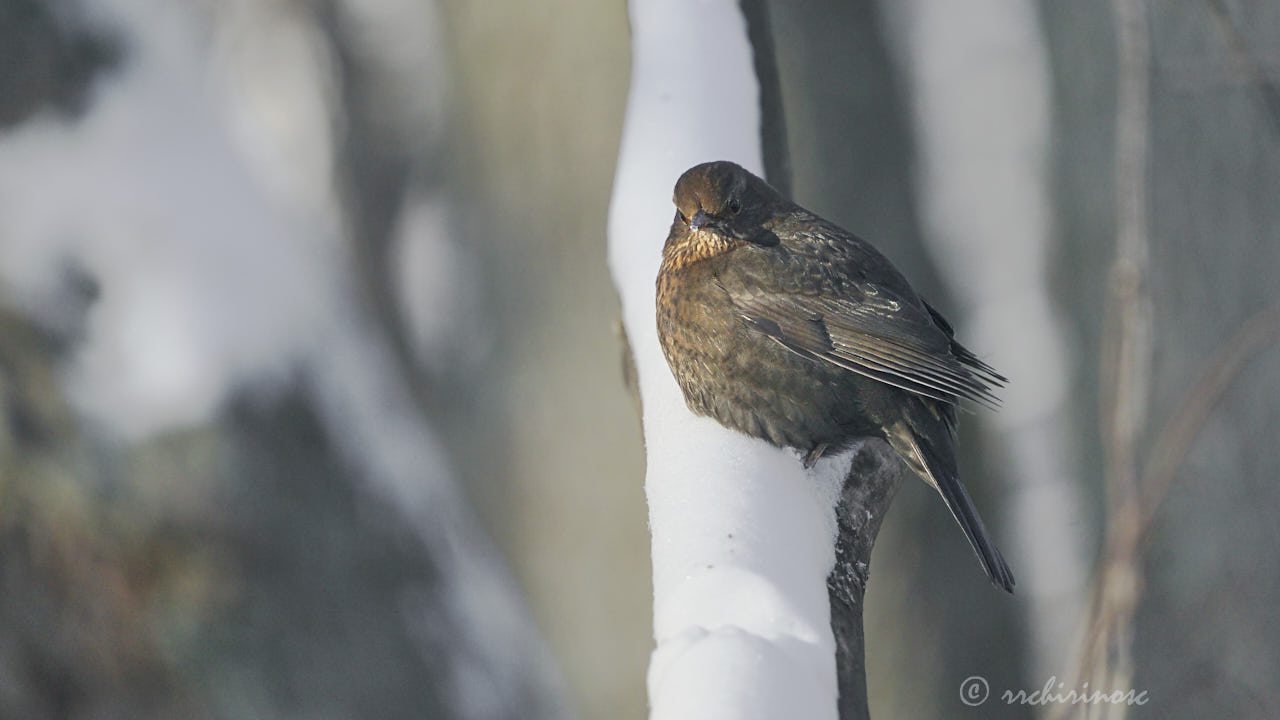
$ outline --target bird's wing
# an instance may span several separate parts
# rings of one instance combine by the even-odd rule
[[[952,339],[949,326],[935,321],[936,313],[914,294],[866,281],[837,283],[841,297],[830,297],[831,281],[817,283],[825,292],[813,291],[804,280],[791,284],[776,282],[776,275],[767,282],[760,282],[760,275],[746,269],[733,278],[726,277],[720,282],[745,324],[802,355],[824,361],[922,396],[950,403],[961,397],[993,408],[999,403],[992,390],[1005,380]]]

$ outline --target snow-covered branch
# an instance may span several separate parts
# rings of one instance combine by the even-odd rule
[[[826,580],[835,562],[836,503],[853,454],[823,460],[807,473],[795,454],[728,430],[689,411],[659,349],[655,325],[655,283],[662,245],[673,216],[672,187],[683,170],[705,160],[729,159],[762,174],[760,93],[744,18],[736,0],[691,4],[677,0],[633,0],[629,6],[632,34],[632,78],[609,223],[609,261],[619,293],[639,381],[648,461],[646,484],[652,535],[656,648],[647,680],[653,717],[743,718],[836,717],[837,675]]]

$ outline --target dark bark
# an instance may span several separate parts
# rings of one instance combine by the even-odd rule
[[[740,0],[740,6],[747,22],[748,38],[752,47],[754,69],[760,88],[761,125],[760,130],[765,179],[785,197],[790,198],[792,181],[789,147],[787,139],[781,84],[768,5],[765,0]]]
[[[837,510],[838,534],[836,542],[836,563],[827,581],[831,612],[831,622],[836,645],[839,719],[844,720],[865,720],[869,717],[863,624],[863,603],[868,579],[871,553],[883,518],[902,481],[902,465],[886,442],[869,438],[858,450],[845,483]]]
[[[118,67],[124,58],[125,48],[119,39],[89,25],[63,1],[35,0],[0,0],[0,128],[16,126],[39,112],[51,110],[65,118],[77,118],[86,108],[93,82],[103,72]]]

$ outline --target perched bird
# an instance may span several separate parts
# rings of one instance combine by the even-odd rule
[[[913,290],[901,273],[873,246],[784,198],[765,181],[732,162],[698,164],[680,176],[673,195],[677,211],[665,244],[657,285],[657,323],[662,349],[692,411],[778,446],[799,449],[806,467],[862,437],[883,437],[912,471],[939,491],[994,584],[1012,593],[1014,578],[958,478],[954,446],[957,402],[961,399],[995,407],[994,390],[1007,380],[953,339],[953,328]]]

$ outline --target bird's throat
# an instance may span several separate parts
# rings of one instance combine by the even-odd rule
[[[691,230],[680,236],[671,238],[675,242],[668,242],[664,250],[663,267],[670,270],[679,270],[694,264],[720,255],[731,250],[740,243],[715,232],[705,230]]]

